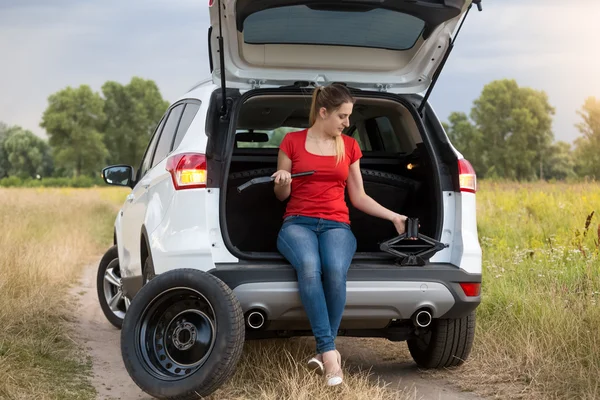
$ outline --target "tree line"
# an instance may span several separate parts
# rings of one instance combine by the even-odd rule
[[[135,77],[126,85],[111,81],[106,82],[98,94],[85,84],[75,88],[68,87],[50,96],[40,124],[47,132],[48,140],[42,139],[30,132],[17,126],[10,127],[0,122],[0,179],[10,176],[29,178],[97,176],[102,167],[111,164],[138,165],[156,125],[170,104],[164,100],[155,82]],[[581,135],[572,144],[554,140],[552,121],[555,112],[545,92],[526,87],[520,87],[515,80],[506,79],[491,82],[484,87],[480,96],[474,101],[470,113],[453,112],[443,124],[452,143],[472,164],[481,179],[538,180],[558,180],[584,178],[600,179],[600,100],[593,97],[587,98],[578,113],[582,121],[576,125]]]
[[[48,105],[42,116],[40,126],[46,130],[47,140],[38,137],[30,131],[17,126],[10,127],[0,122],[0,178],[15,176],[23,179],[32,178],[96,176],[105,165],[122,163],[133,165],[138,165],[156,125],[169,106],[169,102],[163,99],[159,89],[154,81],[133,77],[129,83],[124,85],[114,81],[106,81],[101,88],[101,93],[94,92],[88,85],[82,85],[76,88],[68,87],[49,96]]]
[[[461,112],[452,112],[444,126],[453,145],[470,161],[479,177],[490,179],[496,178],[514,180],[561,180],[577,178],[600,179],[600,100],[593,97],[587,98],[578,113],[582,121],[575,126],[581,134],[572,145],[561,141],[555,141],[552,129],[552,120],[555,110],[550,104],[546,93],[526,87],[519,87],[515,80],[506,79],[491,82],[485,86],[479,98],[475,100],[469,116]]]

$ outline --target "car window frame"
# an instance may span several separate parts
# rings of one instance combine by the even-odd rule
[[[166,154],[165,154],[164,158],[159,161],[159,162],[155,164],[156,153],[157,147],[158,149],[158,144],[162,138],[162,136],[164,133],[164,128],[167,124],[171,115],[172,111],[179,106],[183,105],[183,109],[180,115],[176,126],[174,131],[174,135],[175,135],[179,126],[183,112],[185,108],[185,101],[179,101],[171,106],[168,111],[168,115],[162,130],[156,146],[155,147],[153,152],[151,165],[153,166],[149,169],[153,168],[164,159],[167,158],[172,151],[170,148]],[[170,145],[172,147],[172,139]]]

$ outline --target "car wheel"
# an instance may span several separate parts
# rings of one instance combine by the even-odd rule
[[[213,275],[198,270],[177,269],[156,276],[141,288],[132,301],[124,320],[121,335],[121,349],[123,361],[132,380],[145,392],[159,399],[194,399],[211,394],[227,381],[233,374],[241,355],[245,338],[245,329],[242,311],[239,302],[229,287]]]
[[[475,310],[471,313],[464,317],[456,319],[438,319],[433,321],[430,329],[426,331],[421,331],[418,336],[407,340],[407,345],[413,359],[419,367],[426,368],[442,368],[462,365],[469,356],[471,351],[475,334],[476,318]]]
[[[110,248],[104,255],[100,261],[97,273],[97,292],[100,305],[103,312],[108,321],[114,326],[120,329],[122,326],[123,320],[130,302],[128,298],[123,295],[117,247],[116,245]]]

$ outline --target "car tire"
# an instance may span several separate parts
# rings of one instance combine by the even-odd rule
[[[423,331],[419,337],[412,338],[407,340],[408,349],[413,359],[419,367],[428,369],[452,367],[462,365],[468,358],[471,351],[475,334],[476,320],[476,315],[474,311],[465,317],[454,319],[435,319],[432,323],[431,328],[427,331]]]
[[[245,338],[245,329],[243,315],[239,301],[227,285],[211,274],[194,269],[177,269],[157,275],[141,288],[132,301],[124,320],[121,335],[121,353],[126,368],[131,378],[144,392],[159,399],[195,399],[211,394],[232,377],[241,356]]]
[[[100,306],[107,320],[116,328],[121,329],[124,316],[127,310],[128,300],[123,296],[122,289],[117,246],[115,245],[108,249],[101,259],[98,267],[96,284],[97,288],[97,293]],[[110,302],[114,297],[117,301],[111,308]],[[118,300],[113,296],[121,296]]]

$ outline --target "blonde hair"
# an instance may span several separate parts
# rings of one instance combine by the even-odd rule
[[[340,84],[332,84],[327,86],[318,86],[313,92],[309,118],[309,124],[311,128],[315,123],[319,114],[319,110],[324,106],[329,113],[336,110],[343,104],[349,102],[354,104],[355,101],[350,92],[346,87]],[[341,135],[335,137],[336,147],[336,164],[338,164],[345,159],[345,149],[343,137]]]

